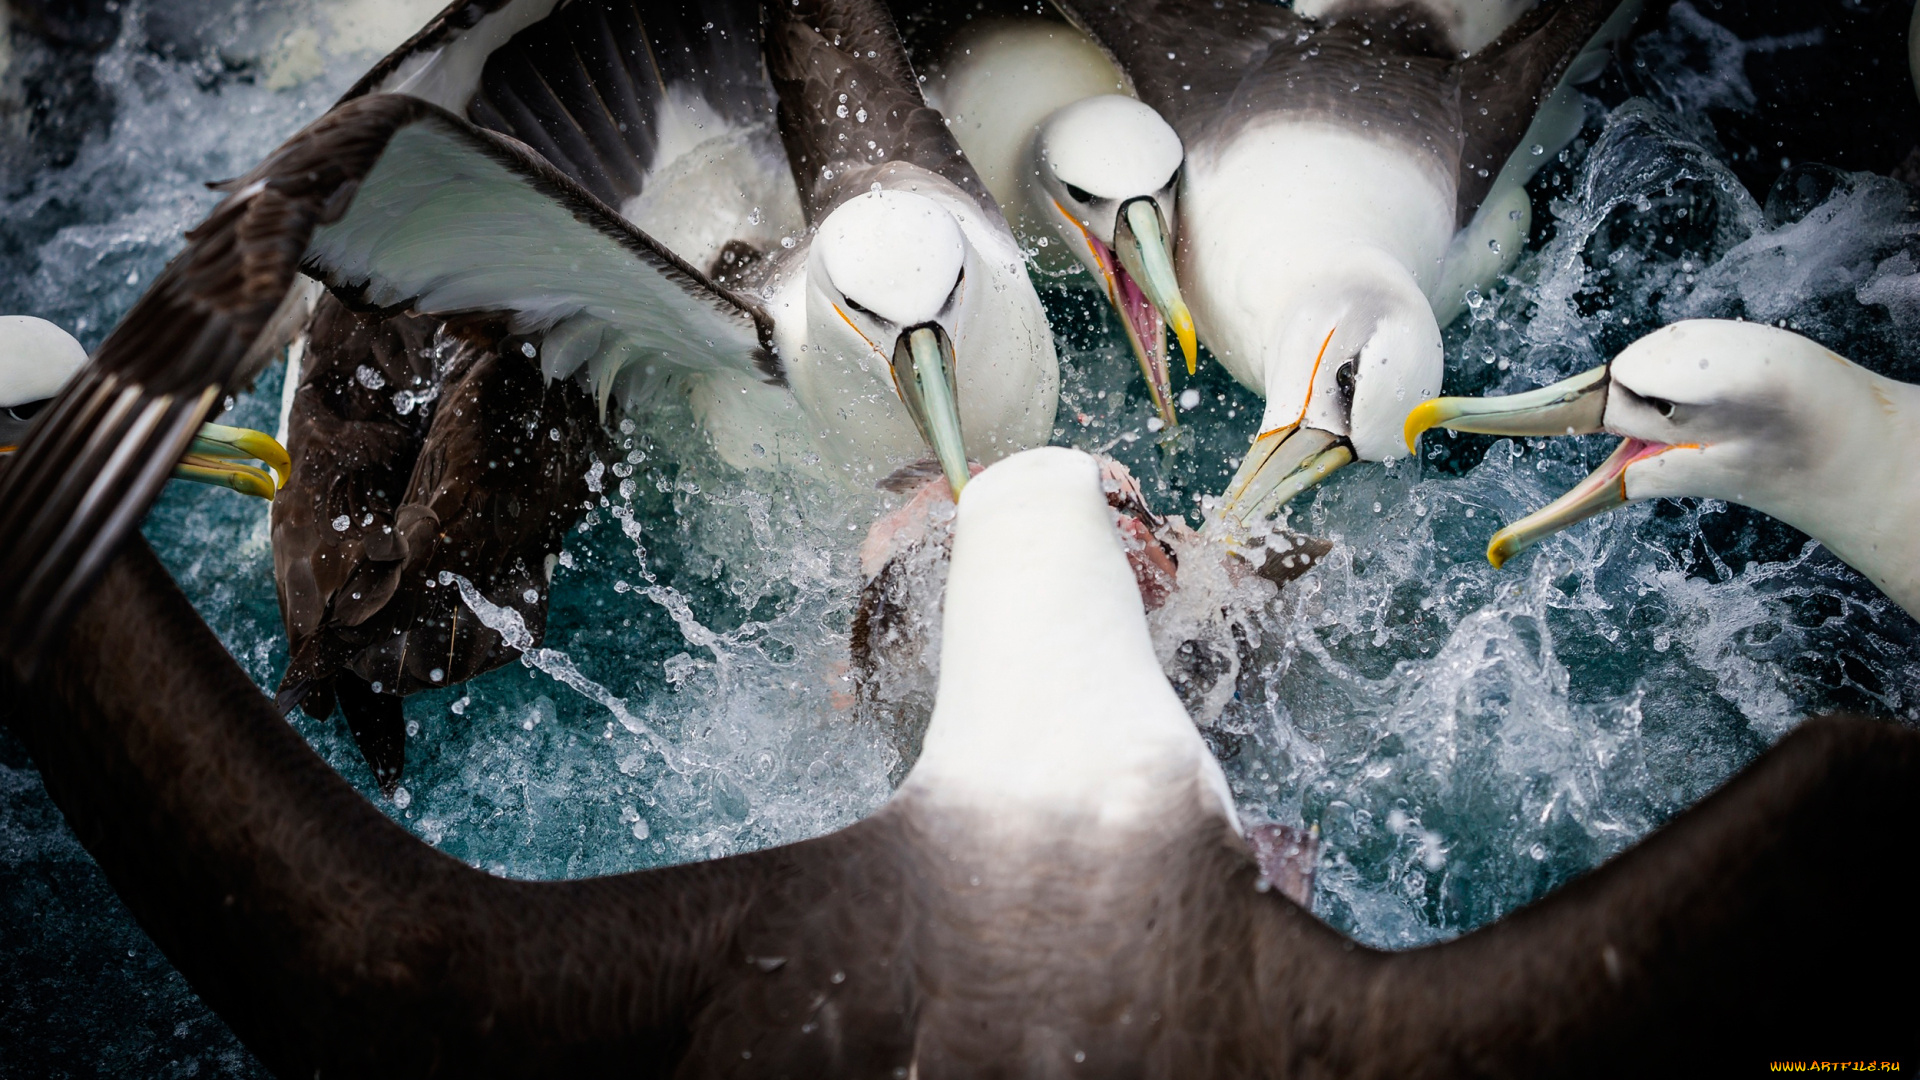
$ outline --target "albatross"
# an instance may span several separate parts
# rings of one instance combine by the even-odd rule
[[[1173,257],[1176,188],[1184,152],[1179,137],[1158,113],[1129,94],[1127,81],[1101,49],[1074,27],[1058,19],[1005,17],[966,21],[934,50],[926,90],[929,103],[946,115],[955,137],[1041,267],[1058,272],[1077,263],[1093,277],[1118,315],[1164,428],[1179,424],[1170,383],[1167,333],[1173,332],[1190,376],[1195,372],[1197,341],[1190,312],[1180,293]]]
[[[244,385],[292,334],[288,322],[310,309],[295,274],[311,274],[351,307],[445,318],[500,316],[523,358],[551,379],[584,377],[601,408],[617,393],[631,412],[667,393],[684,393],[723,456],[738,465],[782,464],[858,481],[933,454],[956,490],[966,482],[968,457],[988,460],[1048,440],[1057,403],[1058,369],[1048,325],[1003,217],[920,92],[886,10],[870,0],[809,0],[766,7],[749,2],[698,5],[611,0],[473,0],[451,8],[371,71],[344,100],[239,179],[104,345],[21,453],[32,461],[63,460],[70,479],[34,464],[0,487],[0,528],[31,538],[0,566],[0,591],[11,605],[0,635],[42,642],[154,495],[152,461],[176,458],[212,402]],[[13,485],[32,482],[48,489],[24,500]]]
[[[32,424],[87,361],[85,347],[58,325],[31,315],[0,316],[0,454],[13,454],[25,440]],[[274,438],[261,432],[210,423],[201,425],[170,474],[174,478],[223,487],[272,501],[278,488],[290,476],[288,454]],[[247,463],[259,461],[265,468]]]
[[[542,331],[541,370],[556,379],[583,372],[602,402],[617,391],[630,407],[678,384],[727,460],[744,468],[778,462],[865,480],[932,453],[956,489],[966,482],[968,456],[987,461],[1049,437],[1059,376],[1050,331],[1002,214],[922,94],[890,17],[878,0],[698,4],[656,0],[516,1],[454,8],[370,71],[342,105],[393,93],[443,109],[402,123],[344,218],[317,233],[307,259],[329,284],[368,305],[434,314],[510,310],[512,331]]]
[[[1186,152],[1178,199],[1179,279],[1201,340],[1235,378],[1267,399],[1258,432],[1214,512],[1214,529],[1236,530],[1355,460],[1390,460],[1401,452],[1401,425],[1412,406],[1439,393],[1443,366],[1440,318],[1452,319],[1466,284],[1493,277],[1526,237],[1526,180],[1537,166],[1531,145],[1572,138],[1577,110],[1538,115],[1565,76],[1598,73],[1606,42],[1624,30],[1637,6],[1633,0],[1546,0],[1529,10],[1512,0],[1276,4],[1258,0],[1061,0],[1060,6],[1112,54],[1144,102],[1159,111],[1179,134]],[[1526,152],[1515,154],[1541,118]]]
[[[1763,324],[1724,320],[1685,320],[1637,339],[1609,363],[1536,390],[1500,397],[1435,399],[1413,410],[1405,424],[1409,450],[1422,432],[1434,427],[1511,436],[1555,436],[1604,432],[1623,437],[1616,450],[1588,478],[1552,504],[1497,532],[1487,558],[1497,567],[1545,537],[1607,510],[1645,499],[1688,496],[1724,499],[1771,515],[1818,540],[1916,618],[1920,618],[1920,479],[1912,466],[1920,452],[1920,387],[1876,375],[1801,335]]]
[[[1811,720],[1711,795],[1609,863],[1530,906],[1450,942],[1392,954],[1357,945],[1266,885],[1220,771],[1154,661],[1138,585],[1092,458],[1050,447],[1005,458],[970,483],[958,500],[937,702],[922,753],[892,799],[866,820],[820,838],[706,862],[584,880],[541,882],[499,879],[434,850],[368,804],[280,720],[136,536],[124,546],[32,683],[0,669],[0,710],[28,747],[52,797],[148,934],[265,1065],[281,1076],[1204,1076],[1613,1075],[1637,1062],[1704,1063],[1845,1044],[1869,1055],[1911,1024],[1905,1000],[1874,975],[1911,966],[1917,952],[1901,850],[1920,786],[1920,733],[1862,720]]]

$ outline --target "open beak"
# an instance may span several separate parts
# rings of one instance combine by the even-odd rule
[[[956,500],[969,477],[958,405],[956,359],[950,336],[937,324],[923,324],[907,331],[898,338],[891,365],[896,389],[924,440],[932,450],[950,484]]]
[[[1672,449],[1670,445],[1628,437],[1622,442],[1600,467],[1574,488],[1547,506],[1500,530],[1492,539],[1486,555],[1496,569],[1534,543],[1583,520],[1628,503],[1625,475],[1627,467],[1633,463]]]
[[[1197,343],[1191,315],[1180,293],[1173,263],[1167,227],[1158,205],[1152,198],[1141,197],[1131,200],[1121,208],[1116,225],[1115,253],[1121,266],[1144,293],[1147,299],[1174,332],[1182,350],[1188,375],[1196,372]]]
[[[284,485],[290,477],[290,459],[284,448],[272,437],[260,432],[214,424],[204,424],[172,474],[175,478],[224,487],[271,501],[278,487]],[[264,469],[245,463],[258,460],[272,470],[271,475]]]
[[[1222,504],[1209,526],[1209,530],[1238,527],[1274,513],[1289,500],[1326,479],[1332,473],[1355,460],[1352,448],[1344,438],[1320,429],[1295,424],[1265,432],[1255,440],[1229,484]]]
[[[1603,421],[1610,385],[1609,367],[1603,365],[1537,390],[1496,398],[1444,397],[1420,404],[1409,416],[1404,429],[1410,451],[1421,432],[1434,427],[1507,436],[1552,436],[1596,433],[1605,430]],[[1556,501],[1497,532],[1486,551],[1489,561],[1497,568],[1538,541],[1593,516],[1628,503],[1625,472],[1630,465],[1675,448],[1667,444],[1627,436],[1599,468]]]
[[[1185,353],[1190,375],[1193,371],[1196,345],[1191,316],[1178,291],[1164,225],[1156,203],[1148,197],[1129,201],[1117,215],[1115,246],[1111,248],[1056,202],[1060,215],[1076,225],[1099,266],[1109,298],[1121,320],[1163,426],[1170,430],[1179,424],[1174,406],[1166,350],[1166,329],[1171,323]]]

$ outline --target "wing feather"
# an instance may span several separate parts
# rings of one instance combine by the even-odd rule
[[[221,395],[241,389],[280,343],[302,263],[330,285],[382,307],[410,306],[437,315],[506,310],[517,332],[540,332],[568,318],[596,318],[618,333],[610,343],[660,371],[733,368],[778,381],[780,373],[768,347],[772,323],[763,311],[708,280],[525,147],[420,100],[375,94],[344,103],[296,136],[249,174],[229,184],[230,192],[30,434],[0,485],[0,594],[8,607],[0,639],[23,674],[151,502],[195,430]]]

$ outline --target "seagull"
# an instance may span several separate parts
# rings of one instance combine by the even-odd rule
[[[1156,663],[1127,545],[1090,456],[1046,447],[1005,458],[972,481],[958,498],[936,703],[922,752],[890,801],[867,819],[823,837],[718,860],[584,880],[541,882],[497,878],[434,850],[361,798],[276,715],[137,536],[122,548],[35,684],[0,669],[1,707],[82,842],[158,946],[268,1069],[286,1076],[824,1076],[1613,1075],[1637,1061],[1709,1063],[1790,1037],[1815,1045],[1875,1045],[1911,1025],[1906,1001],[1873,976],[1916,959],[1900,846],[1920,779],[1920,734],[1889,723],[1810,720],[1722,788],[1604,866],[1533,905],[1450,942],[1396,953],[1364,948],[1310,915],[1262,877],[1221,772]]]
[[[1238,531],[1354,460],[1390,460],[1400,452],[1400,430],[1408,409],[1439,392],[1443,367],[1440,317],[1456,313],[1463,279],[1494,274],[1526,237],[1524,182],[1534,165],[1507,166],[1564,76],[1595,73],[1606,42],[1624,31],[1637,4],[1606,0],[1560,0],[1528,9],[1513,0],[1275,4],[1257,0],[1062,0],[1061,7],[1111,53],[1143,101],[1164,115],[1186,147],[1178,200],[1179,278],[1201,340],[1240,382],[1267,398],[1258,432],[1213,514],[1212,530]],[[1556,134],[1571,138],[1564,108],[1548,118]]]
[[[968,21],[937,51],[926,88],[929,103],[948,117],[953,134],[1042,267],[1057,272],[1078,263],[1099,283],[1122,323],[1164,429],[1177,426],[1166,345],[1167,330],[1174,332],[1190,376],[1195,372],[1197,341],[1190,312],[1180,293],[1173,257],[1176,186],[1184,153],[1179,137],[1159,114],[1126,92],[1129,84],[1101,49],[1075,28],[1059,20],[1028,17]]]
[[[551,379],[584,378],[601,409],[616,392],[631,412],[670,392],[684,394],[727,461],[806,468],[853,482],[932,453],[956,490],[966,482],[968,457],[990,460],[1050,438],[1059,384],[1051,333],[1010,231],[937,115],[925,105],[889,17],[873,0],[818,0],[768,6],[743,2],[644,13],[630,0],[585,0],[558,7],[544,0],[473,1],[451,8],[370,72],[341,102],[239,179],[130,313],[22,454],[59,456],[78,477],[52,499],[15,500],[17,480],[0,483],[0,528],[21,539],[0,556],[0,587],[18,616],[0,629],[29,665],[79,589],[153,498],[149,461],[175,456],[213,401],[245,384],[288,338],[303,272],[355,309],[503,321],[523,357]],[[15,472],[51,487],[54,473],[36,466]]]
[[[1920,482],[1911,466],[1920,452],[1920,387],[1877,376],[1801,335],[1763,324],[1724,320],[1687,320],[1661,328],[1637,340],[1608,363],[1538,390],[1487,399],[1446,397],[1423,403],[1408,416],[1404,433],[1410,451],[1421,432],[1435,427],[1512,436],[1545,436],[1606,432],[1624,439],[1600,468],[1559,500],[1496,533],[1487,558],[1497,567],[1545,537],[1607,510],[1643,499],[1688,496],[1723,499],[1766,513],[1817,539],[1915,617],[1920,619]]]
[[[24,441],[35,420],[88,360],[84,347],[58,325],[31,315],[0,316],[0,454],[13,454]],[[170,474],[174,478],[223,487],[272,501],[278,488],[289,477],[289,461],[285,450],[271,436],[255,431],[210,423],[201,425]],[[249,460],[263,463],[266,469],[247,464]]]

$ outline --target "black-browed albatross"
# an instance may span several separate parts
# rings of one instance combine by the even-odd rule
[[[1118,315],[1164,429],[1179,423],[1171,386],[1167,333],[1173,331],[1190,375],[1194,373],[1197,342],[1190,312],[1180,294],[1173,257],[1176,185],[1184,153],[1178,136],[1160,115],[1130,95],[1128,81],[1101,49],[1076,28],[1059,19],[996,13],[983,19],[972,10],[924,14],[925,36],[940,40],[915,49],[928,56],[928,102],[947,116],[953,134],[1041,267],[1058,273],[1078,264],[1090,274]]]
[[[1058,0],[1114,56],[1141,98],[1171,122],[1187,149],[1178,198],[1179,278],[1201,339],[1238,380],[1267,398],[1258,433],[1223,496],[1213,527],[1235,530],[1354,460],[1389,460],[1402,453],[1401,425],[1409,409],[1440,390],[1443,360],[1438,311],[1457,311],[1460,266],[1487,275],[1502,265],[1484,257],[1490,243],[1516,253],[1529,169],[1506,168],[1540,108],[1589,44],[1621,32],[1638,0],[1545,0],[1523,14],[1512,0],[1359,0],[1291,9],[1263,0]]]
[[[1920,474],[1914,469],[1920,446],[1920,387],[1878,376],[1797,333],[1761,324],[1723,320],[1689,320],[1661,328],[1637,340],[1607,364],[1533,391],[1501,397],[1437,399],[1420,405],[1407,419],[1405,437],[1411,449],[1421,432],[1434,427],[1513,436],[1555,436],[1604,432],[1624,437],[1612,455],[1589,477],[1554,503],[1497,532],[1487,555],[1497,567],[1534,543],[1589,517],[1642,499],[1687,496],[1723,499],[1765,512],[1817,539],[1916,618],[1920,618]]]
[[[1074,451],[1044,448],[1004,460],[972,482],[959,499],[938,703],[923,753],[891,802],[865,821],[818,839],[715,861],[581,881],[525,882],[492,877],[428,847],[362,800],[288,727],[227,655],[139,539],[130,539],[31,685],[2,672],[4,711],[76,832],[147,932],[263,1062],[280,1076],[1211,1076],[1611,1075],[1654,1059],[1665,1067],[1812,1054],[1875,1054],[1911,1022],[1909,1005],[1879,977],[1917,958],[1902,851],[1920,787],[1920,734],[1879,722],[1811,720],[1719,790],[1616,859],[1533,905],[1449,943],[1393,954],[1358,946],[1261,884],[1220,773],[1154,662],[1138,590],[1093,461]]]

